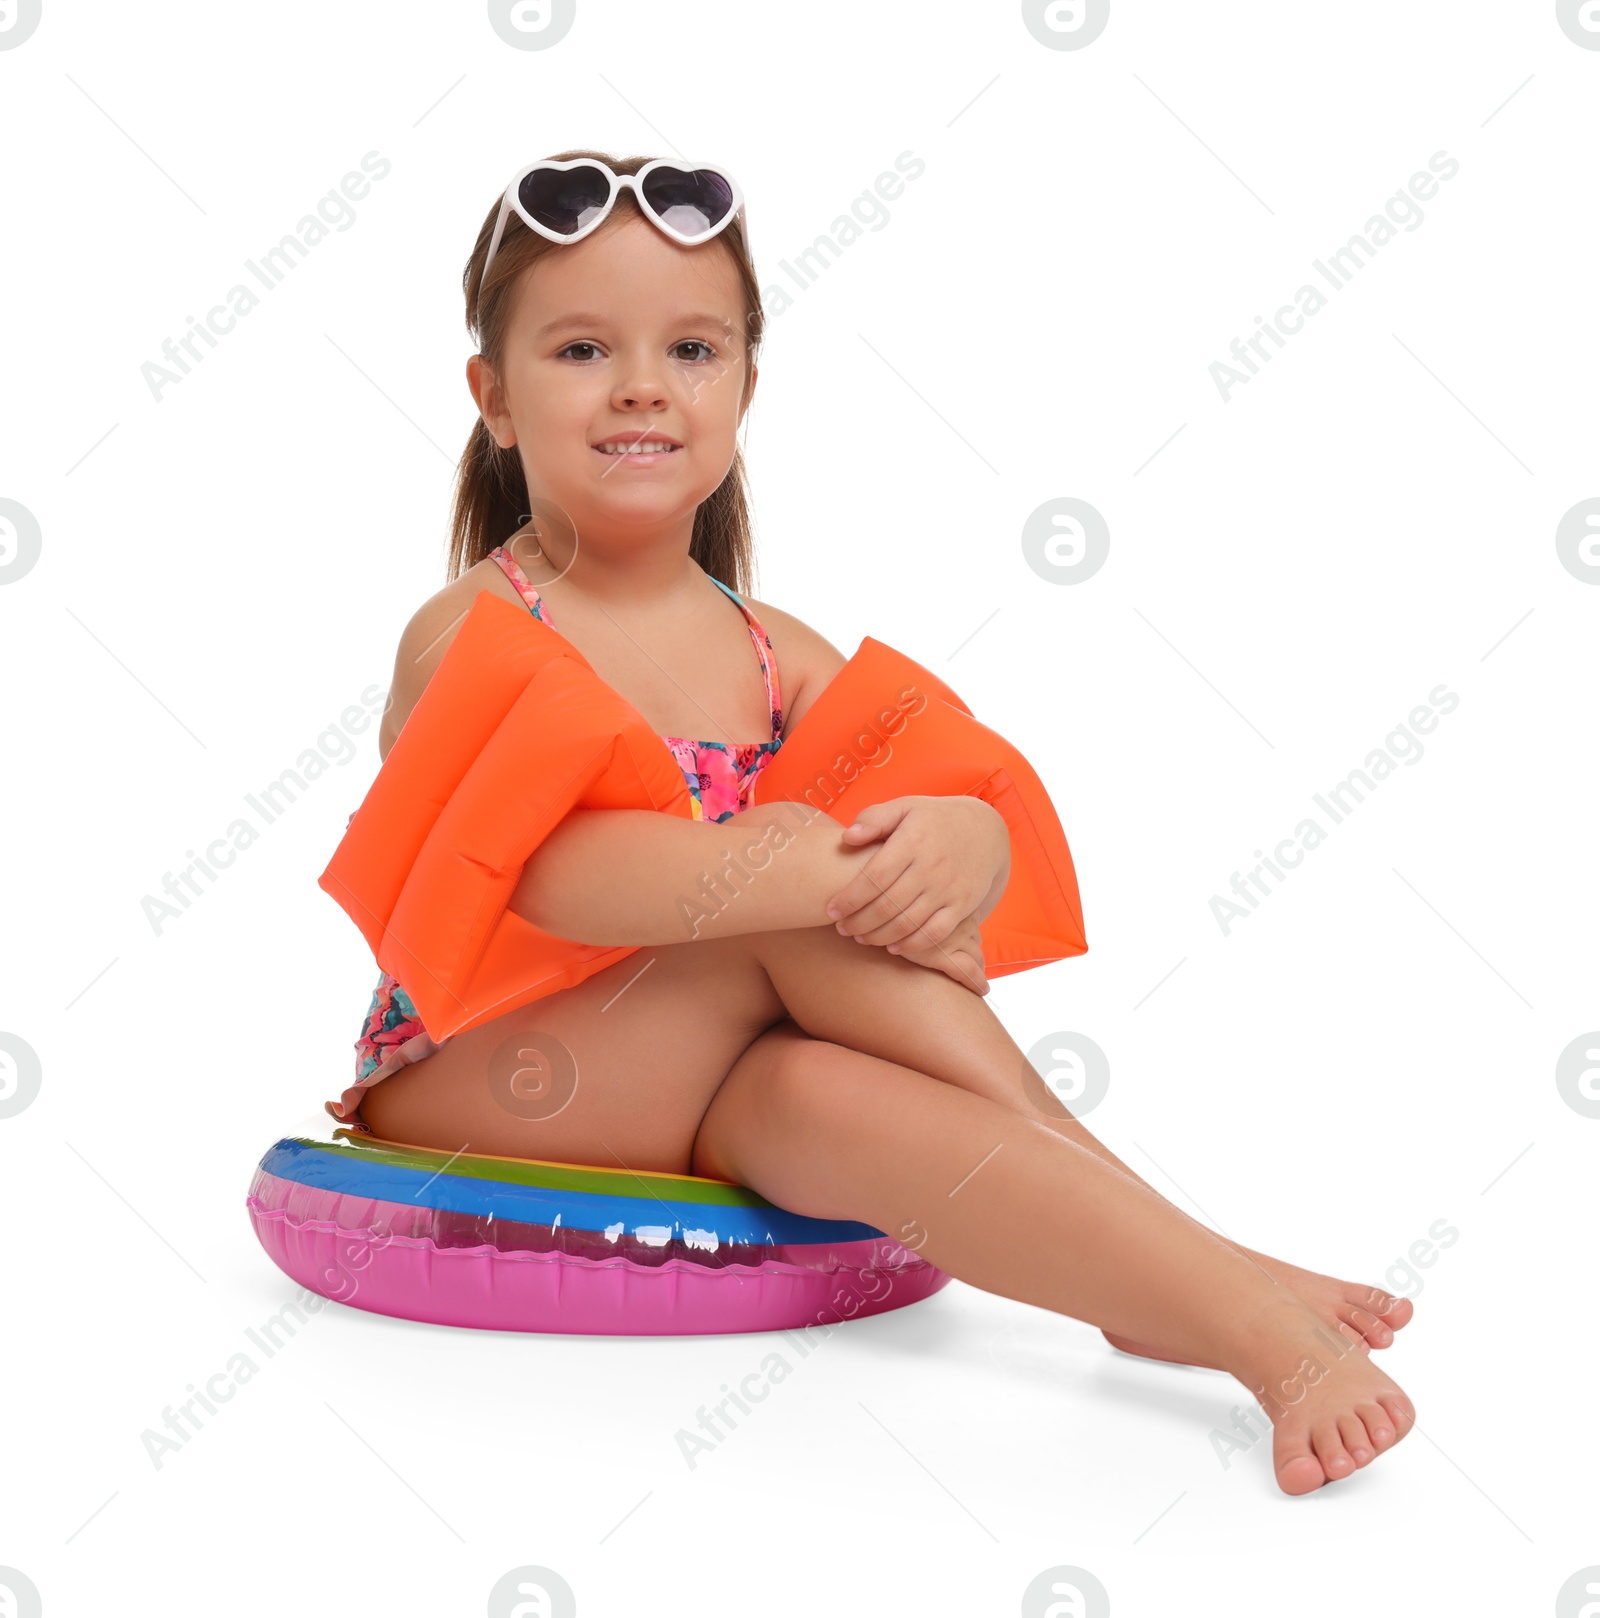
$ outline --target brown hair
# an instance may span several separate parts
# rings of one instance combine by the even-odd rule
[[[448,579],[453,580],[506,541],[527,520],[532,508],[517,446],[502,450],[480,416],[475,422],[459,464],[451,520]],[[479,284],[501,201],[498,197],[486,215],[463,275],[466,327],[477,336],[482,357],[498,375],[513,303],[512,291],[524,271],[549,252],[564,249],[526,227],[514,210],[509,213],[487,288]],[[742,453],[737,447],[725,479],[696,509],[689,555],[705,572],[741,594],[750,593],[754,571],[754,547]],[[764,323],[759,287],[740,218],[735,218],[709,246],[725,245],[738,271],[745,299],[745,390],[760,346]],[[554,154],[556,162],[586,157],[603,161],[618,174],[635,174],[650,158],[619,159],[597,150],[574,149]],[[642,218],[633,192],[620,192],[612,213],[594,234],[615,228],[625,208]]]

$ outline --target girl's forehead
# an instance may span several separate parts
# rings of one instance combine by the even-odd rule
[[[539,257],[520,278],[516,321],[540,329],[557,320],[581,317],[629,325],[671,322],[690,316],[732,325],[741,319],[744,289],[730,253],[712,243],[702,248],[682,248],[641,220],[602,230],[574,245],[554,247]]]

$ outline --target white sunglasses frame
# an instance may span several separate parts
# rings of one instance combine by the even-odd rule
[[[486,285],[489,268],[501,242],[510,211],[514,208],[525,225],[547,239],[565,246],[583,239],[608,218],[622,189],[631,189],[643,215],[669,238],[684,246],[701,246],[711,240],[743,213],[744,201],[740,187],[731,174],[717,164],[666,158],[652,159],[635,174],[616,174],[605,162],[591,157],[564,161],[538,160],[523,167],[506,187],[478,286]],[[530,216],[522,206],[518,194],[521,183],[531,173],[542,169],[564,171],[580,167],[597,168],[609,178],[610,194],[593,219],[579,231],[569,235],[553,231]],[[683,172],[702,170],[715,174],[729,186],[733,204],[723,219],[702,235],[688,237],[665,222],[646,199],[641,182],[653,171],[664,167]]]

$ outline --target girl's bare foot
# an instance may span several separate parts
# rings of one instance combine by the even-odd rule
[[[1412,1302],[1367,1286],[1320,1274],[1231,1243],[1309,1306],[1328,1325],[1364,1351],[1392,1345],[1395,1332],[1409,1322],[1414,1312]],[[1174,1363],[1195,1364],[1202,1362],[1107,1332],[1101,1333],[1113,1347],[1130,1354]]]
[[[1272,1311],[1239,1350],[1239,1363],[1224,1366],[1256,1396],[1274,1426],[1274,1472],[1281,1491],[1299,1496],[1349,1476],[1405,1437],[1415,1424],[1415,1408],[1400,1388],[1346,1337],[1336,1337],[1309,1305],[1297,1303]]]

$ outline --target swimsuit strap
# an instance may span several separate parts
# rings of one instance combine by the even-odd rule
[[[767,689],[772,727],[772,740],[779,740],[782,728],[782,712],[774,649],[764,629],[741,597],[715,577],[707,576],[740,607],[748,622]]]
[[[743,599],[718,579],[707,575],[715,585],[733,600],[745,616],[755,647],[768,696],[773,740],[777,741],[781,736],[782,714],[775,655],[770,638]],[[490,556],[504,571],[534,615],[554,629],[548,606],[507,549],[502,546],[491,551]]]
[[[549,613],[547,605],[506,548],[502,546],[494,549],[490,554],[490,558],[497,562],[507,575],[534,615],[551,627],[555,627]]]

